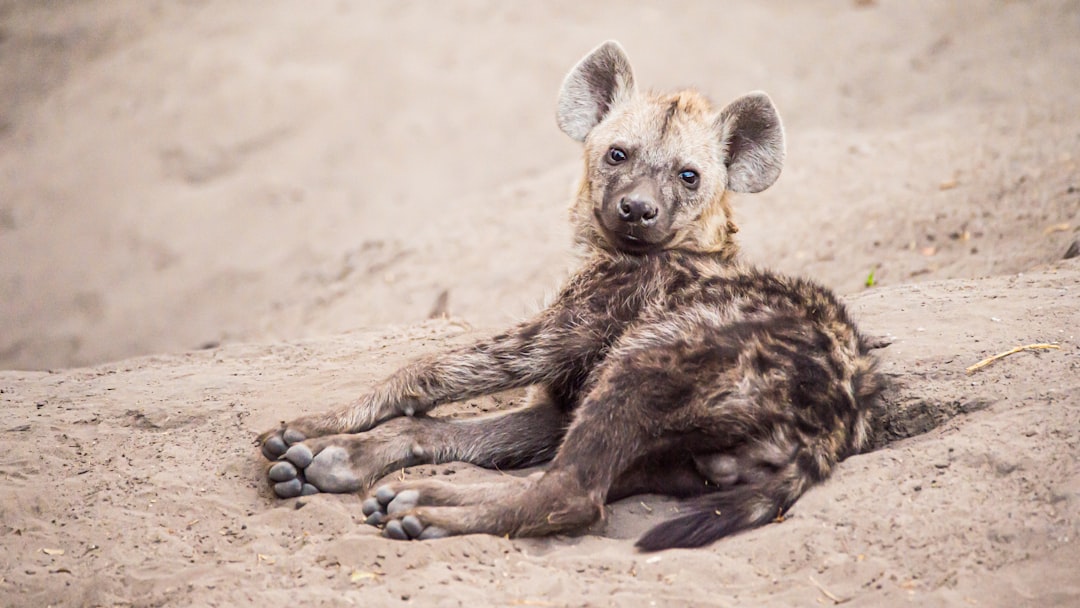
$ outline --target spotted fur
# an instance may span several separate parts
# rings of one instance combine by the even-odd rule
[[[637,493],[659,492],[688,498],[683,514],[654,528],[637,542],[644,550],[696,546],[771,521],[786,511],[808,488],[827,479],[839,461],[871,445],[874,406],[882,385],[867,344],[839,300],[821,285],[747,266],[738,257],[730,192],[758,192],[777,180],[784,157],[783,129],[770,99],[762,93],[750,94],[717,111],[696,91],[649,95],[636,91],[628,59],[617,44],[607,42],[581,61],[565,79],[558,106],[558,123],[568,135],[584,142],[584,173],[569,213],[584,261],[550,305],[534,318],[478,343],[414,361],[347,408],[299,419],[262,435],[265,455],[277,459],[286,445],[303,439],[315,456],[334,447],[341,464],[310,465],[299,474],[323,491],[360,491],[397,465],[460,459],[487,466],[520,466],[552,459],[546,474],[526,479],[464,487],[433,481],[396,483],[390,494],[410,498],[397,513],[375,513],[373,521],[400,535],[405,516],[415,535],[475,533],[534,535],[579,529],[602,516],[604,502]],[[518,387],[533,387],[529,405],[519,410],[475,420],[445,421],[423,416],[437,405]]]

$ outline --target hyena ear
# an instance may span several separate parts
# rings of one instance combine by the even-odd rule
[[[780,175],[785,155],[785,141],[783,127],[778,113],[770,98],[764,92],[753,92],[737,99],[724,108],[717,119],[717,127],[726,152],[725,164],[728,170],[728,189],[735,192],[754,193],[764,190],[773,184]]]
[[[619,44],[614,41],[607,41],[585,56],[567,75],[562,85],[557,102],[557,124],[573,140],[584,141],[589,132],[603,119],[614,106],[631,96],[634,90],[633,74],[628,58]]]

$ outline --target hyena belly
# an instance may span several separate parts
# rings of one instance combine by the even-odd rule
[[[630,358],[642,362],[636,372],[640,381],[667,385],[668,401],[655,403],[657,417],[665,421],[666,432],[678,435],[668,450],[690,454],[693,465],[712,491],[692,501],[688,513],[654,528],[637,543],[644,549],[703,545],[727,535],[771,521],[788,509],[807,488],[826,479],[838,461],[866,447],[869,439],[870,415],[879,387],[872,360],[842,306],[828,291],[806,281],[794,281],[748,270],[706,281],[691,302],[660,314],[645,333],[626,340]]]

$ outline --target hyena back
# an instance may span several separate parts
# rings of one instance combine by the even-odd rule
[[[412,539],[481,532],[502,535],[535,535],[579,529],[602,516],[605,502],[638,493],[653,492],[688,498],[689,510],[650,531],[637,542],[644,550],[704,545],[731,533],[767,523],[786,511],[808,487],[825,480],[840,460],[869,446],[874,408],[881,385],[868,346],[835,296],[822,286],[742,265],[738,258],[729,192],[761,192],[778,178],[784,159],[783,129],[772,102],[762,93],[748,94],[718,111],[698,93],[646,94],[637,90],[628,60],[617,43],[599,46],[570,71],[559,94],[557,120],[564,133],[584,143],[584,173],[569,213],[584,260],[551,305],[534,318],[488,340],[411,363],[348,407],[297,419],[260,436],[274,491],[283,498],[316,491],[366,492],[383,475],[410,464],[463,460],[490,467],[522,466],[552,460],[543,474],[476,485],[456,485],[431,479],[381,485],[364,503],[365,514],[391,538]],[[533,387],[526,407],[490,417],[451,422],[425,416],[436,405],[526,385]]]

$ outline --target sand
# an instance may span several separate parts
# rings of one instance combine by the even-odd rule
[[[964,2],[546,3],[132,2],[76,0],[43,4],[0,0],[0,367],[0,550],[0,604],[16,606],[364,605],[526,606],[1077,605],[1080,601],[1080,259],[1061,260],[1080,233],[1080,4],[1074,2]],[[587,50],[608,37],[623,42],[642,82],[661,89],[694,84],[719,102],[757,88],[772,94],[788,130],[788,162],[776,187],[735,201],[746,258],[818,280],[840,292],[867,333],[894,338],[880,354],[891,385],[881,449],[847,460],[831,480],[802,497],[786,520],[697,550],[638,554],[631,539],[678,508],[676,501],[646,495],[612,505],[605,520],[579,536],[521,540],[473,536],[422,543],[395,543],[363,524],[356,495],[276,501],[267,494],[253,436],[277,421],[346,401],[411,357],[484,336],[536,310],[572,267],[565,211],[580,153],[553,124],[553,99],[565,70]],[[449,415],[467,415],[520,403],[520,393],[446,407]],[[499,474],[451,463],[403,473],[471,479]],[[995,353],[1033,342],[1061,347],[1013,354],[969,375],[964,368]]]

